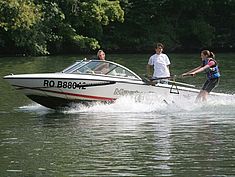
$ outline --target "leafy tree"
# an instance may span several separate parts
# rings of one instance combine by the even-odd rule
[[[56,0],[52,1],[36,0],[2,0],[0,3],[0,46],[7,48],[14,46],[14,50],[22,50],[19,52],[36,55],[37,54],[47,54],[51,51],[58,52],[66,46],[75,50],[86,50],[95,49],[100,47],[99,42],[103,35],[103,26],[107,25],[112,21],[118,20],[119,21],[123,21],[124,17],[124,13],[119,4],[118,0],[111,1],[105,0],[90,0],[86,1],[74,0],[61,0],[63,1]]]
[[[193,51],[197,51],[202,48],[208,48],[227,49],[231,50],[235,48],[235,1],[231,0],[197,0],[193,1],[183,0],[49,0],[0,0],[0,51],[31,54],[36,55],[64,52],[88,52],[101,47],[106,50],[115,51],[152,51],[152,44],[157,41],[161,41],[166,45],[168,50]]]
[[[68,0],[60,3],[58,2],[63,10],[67,18],[66,21],[69,25],[70,23],[74,33],[70,34],[67,38],[70,46],[74,46],[84,50],[100,48],[100,42],[104,35],[103,31],[103,27],[108,25],[109,23],[114,21],[118,21],[122,22],[124,19],[124,11],[122,10],[118,0],[111,1],[105,0]]]
[[[36,41],[32,41],[35,39],[30,37],[35,34],[33,30],[35,25],[40,21],[42,17],[41,6],[35,4],[29,0],[3,0],[1,1],[0,2],[0,28],[1,46],[4,47],[9,47],[13,45],[17,47],[27,48],[31,48],[32,52],[40,50],[43,50],[40,46]],[[33,46],[30,45],[33,44]]]
[[[122,7],[125,11],[125,20],[124,24],[114,23],[106,28],[106,37],[104,42],[108,45],[113,44],[113,48],[124,48],[127,50],[140,51],[152,49],[152,44],[156,41],[162,41],[171,50],[194,51],[204,47],[211,48],[220,47],[234,47],[235,43],[235,34],[234,30],[235,24],[235,17],[234,13],[235,7],[235,1],[227,0],[220,0],[216,1],[212,0],[196,0],[194,1],[182,0],[121,0]],[[107,44],[105,41],[110,41]]]

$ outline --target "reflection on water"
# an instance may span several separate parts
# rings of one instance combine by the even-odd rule
[[[235,98],[231,94],[230,101],[220,99],[220,101],[198,105],[194,104],[189,105],[185,105],[181,102],[170,105],[163,103],[140,101],[136,101],[136,97],[123,97],[115,103],[110,105],[104,104],[98,104],[87,107],[77,107],[59,112],[45,108],[36,104],[21,107],[15,110],[15,114],[21,114],[23,118],[19,116],[15,120],[14,116],[9,115],[5,118],[12,120],[13,124],[8,123],[1,127],[1,168],[5,176],[96,176],[187,176],[197,174],[197,176],[216,176],[231,175],[235,173],[233,151],[234,153],[234,116]]]
[[[1,80],[0,115],[0,162],[1,176],[17,177],[24,176],[122,176],[234,176],[235,146],[235,118],[235,95],[230,95],[210,100],[203,104],[195,104],[193,97],[187,100],[178,100],[166,103],[160,96],[151,94],[128,96],[120,98],[113,104],[96,104],[88,106],[74,105],[73,108],[61,111],[55,111],[33,103],[24,96],[14,90],[6,83]],[[62,69],[64,65],[69,65],[74,58],[64,61],[64,58],[46,58],[32,59],[28,60],[22,59],[16,61],[12,60],[1,62],[3,68],[0,72],[2,76],[12,72],[21,73],[26,70],[30,73],[41,71],[57,71]],[[138,60],[145,64],[144,56],[118,58],[113,56],[118,62],[141,72]],[[231,81],[227,85],[222,83],[220,89],[224,92],[233,92],[234,84],[231,77],[227,77],[225,73],[235,72],[232,70],[226,71],[223,67],[223,82]],[[174,60],[173,63],[180,62],[189,66],[191,62],[181,57],[178,61]],[[173,70],[174,74],[181,73],[182,68]],[[233,61],[229,60],[229,66],[234,65]],[[201,83],[199,78],[196,82]]]

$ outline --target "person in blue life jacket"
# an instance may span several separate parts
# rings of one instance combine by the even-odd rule
[[[207,79],[205,82],[196,99],[196,102],[201,101],[207,101],[208,94],[218,85],[220,76],[220,73],[217,61],[215,60],[215,56],[213,52],[211,52],[208,50],[203,50],[201,53],[202,64],[199,66],[187,72],[182,74],[182,76],[186,76],[191,75],[189,76],[194,76],[198,73],[202,72],[203,70],[206,74]]]

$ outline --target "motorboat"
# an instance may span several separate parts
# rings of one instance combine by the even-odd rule
[[[17,75],[11,74],[4,77],[12,86],[24,93],[27,97],[43,106],[54,109],[58,109],[70,106],[75,103],[89,104],[91,102],[104,102],[111,103],[123,96],[128,95],[134,95],[150,93],[161,95],[162,100],[160,101],[170,102],[175,99],[187,98],[198,95],[199,90],[189,84],[171,81],[165,83],[149,81],[148,79],[144,79],[128,68],[112,61],[92,60],[82,59],[84,60],[79,60],[70,66],[59,72],[53,73],[25,74],[19,74]],[[217,95],[220,93],[212,93],[212,95]]]

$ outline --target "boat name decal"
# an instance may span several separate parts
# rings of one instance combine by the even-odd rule
[[[84,82],[74,82],[68,81],[70,82],[64,81],[59,81],[61,80],[56,81],[52,80],[44,80],[43,82],[43,86],[46,87],[52,87],[61,88],[76,89],[86,89],[84,85],[86,85],[86,83]]]
[[[114,95],[126,95],[131,94],[142,93],[136,90],[135,91],[131,90],[120,89],[116,88],[114,92]]]

